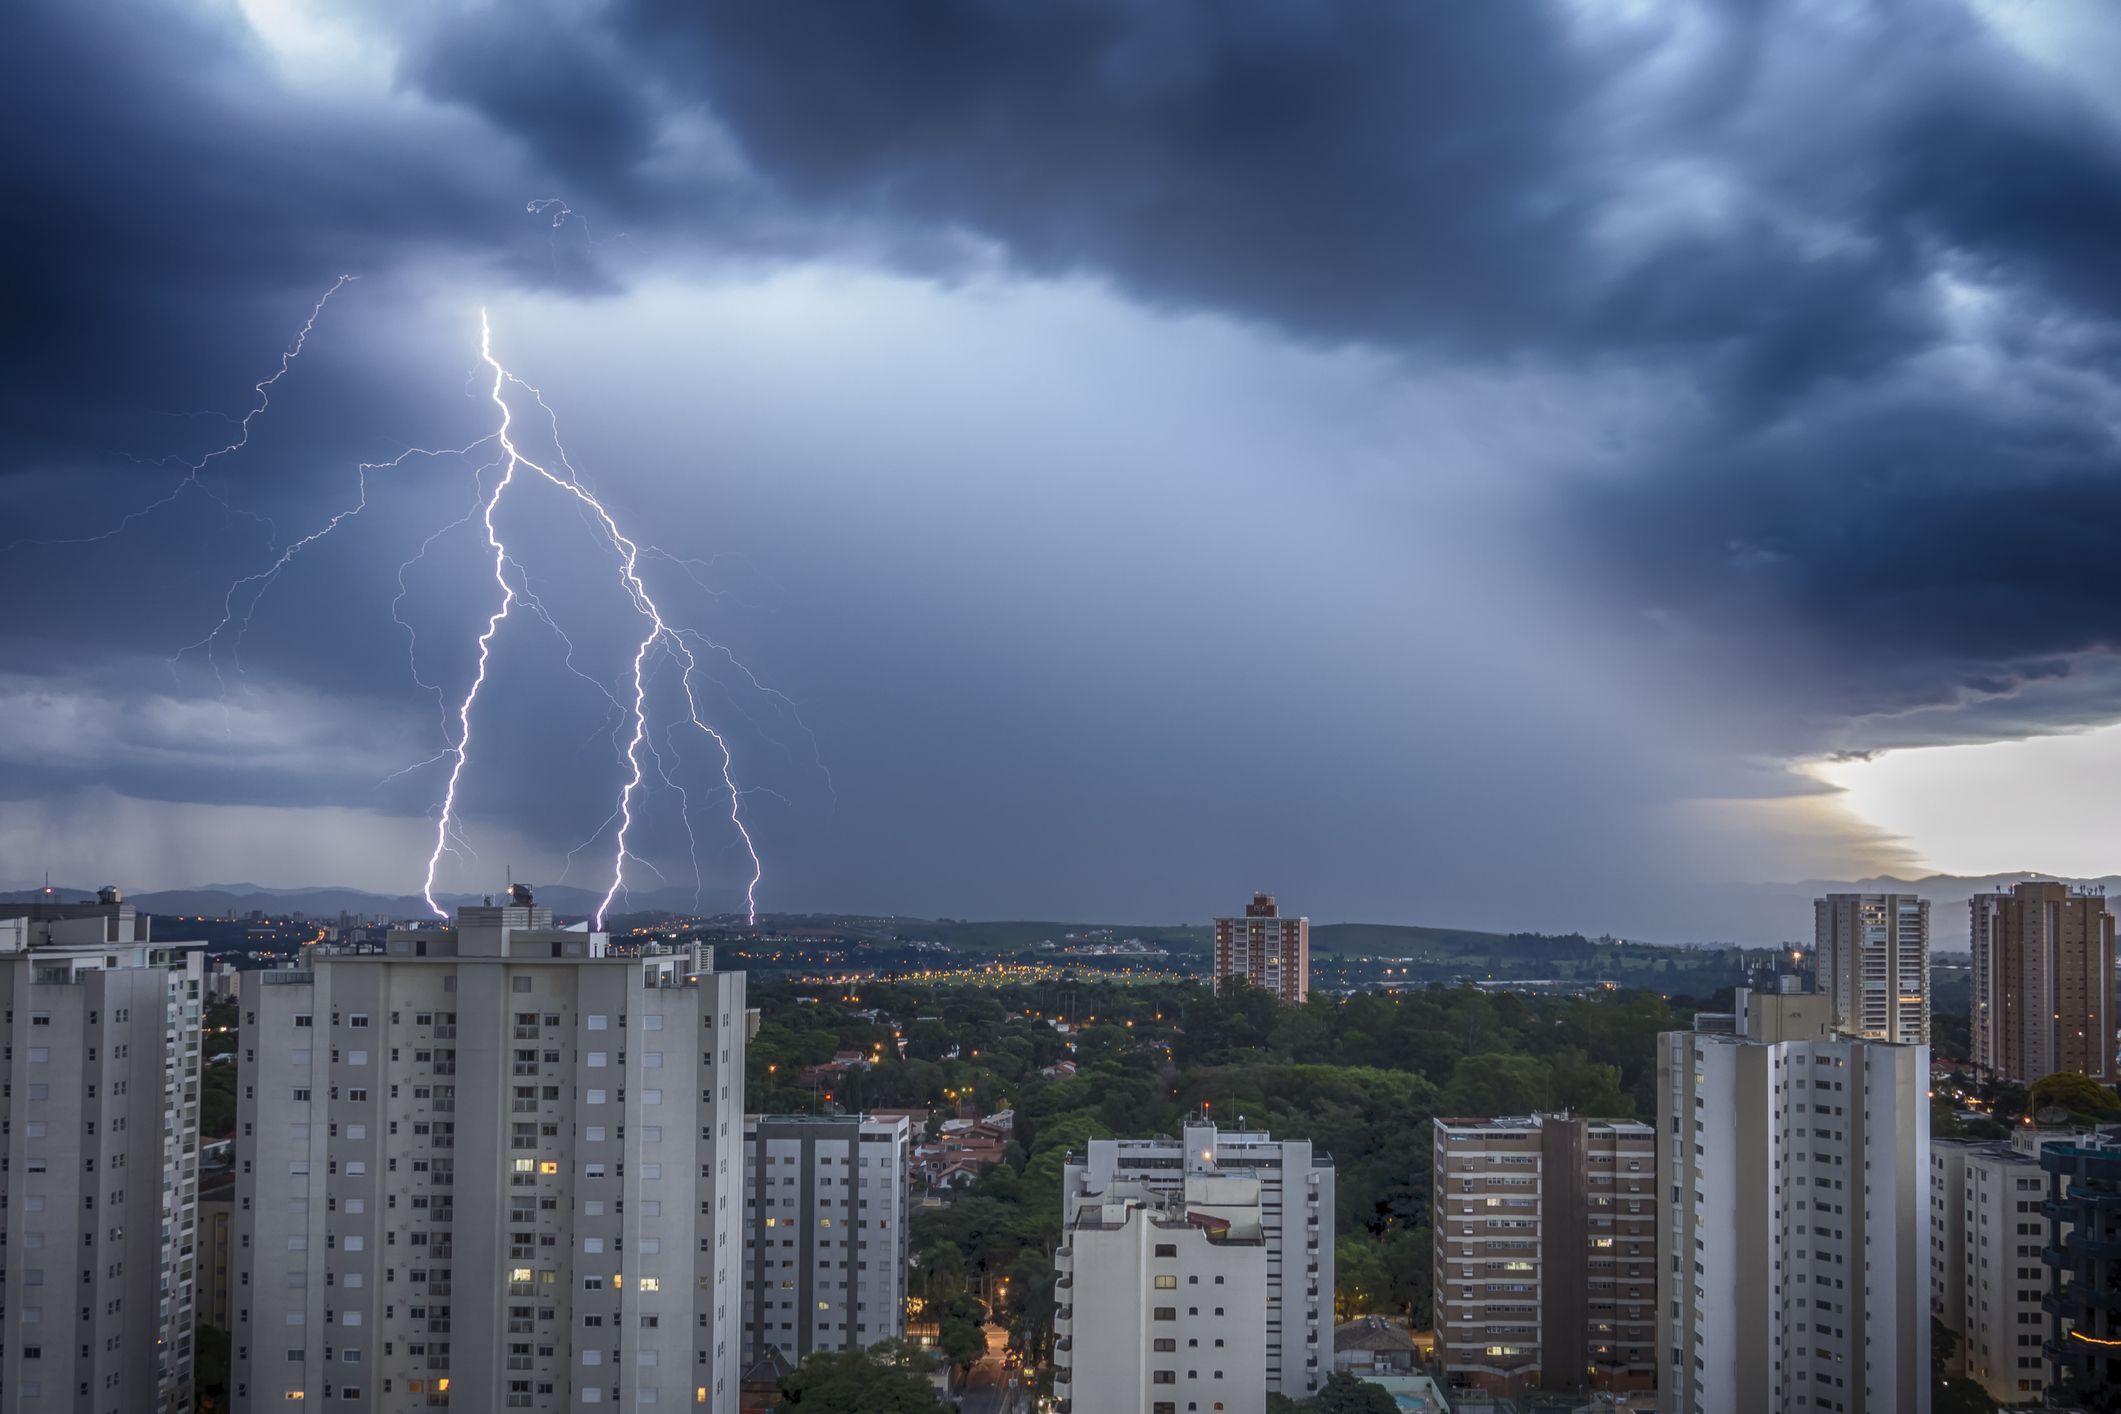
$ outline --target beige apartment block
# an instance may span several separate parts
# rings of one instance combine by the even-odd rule
[[[1924,1414],[1930,1409],[1930,1169],[1927,1047],[1865,1040],[1834,1029],[1831,999],[1820,994],[1754,993],[1740,989],[1734,1016],[1696,1016],[1697,1030],[1660,1035],[1657,1065],[1659,1180],[1664,1187],[1659,1284],[1660,1407],[1672,1414]]]
[[[393,930],[385,943],[310,948],[301,967],[246,977],[238,1093],[237,1284],[232,1378],[237,1411],[285,1410],[293,1401],[333,1411],[575,1409],[587,1405],[734,1410],[742,1341],[744,975],[714,971],[711,949],[646,946],[621,952],[601,934],[561,928],[518,887],[506,905],[462,908],[454,926]]]
[[[1926,1045],[1930,1038],[1930,907],[1927,900],[1911,895],[1841,893],[1815,899],[1815,958],[1821,990],[1831,999],[1837,1029],[1868,1039]]]
[[[1947,1373],[1978,1381],[1993,1400],[2003,1404],[2037,1402],[2047,1386],[2047,1362],[2042,1348],[2052,1320],[2042,1307],[2050,1275],[2041,1255],[2049,1239],[2049,1222],[2040,1209],[2049,1184],[2037,1158],[2041,1130],[2028,1130],[2009,1141],[1932,1140],[1931,1147],[1931,1291],[1933,1316],[1960,1340],[1947,1365]]]
[[[744,1147],[746,1195],[744,1219],[745,1369],[774,1348],[793,1366],[814,1351],[855,1350],[905,1336],[911,1127],[906,1116],[763,1115],[746,1117]]]
[[[1658,1210],[1655,1133],[1648,1124],[1551,1114],[1494,1118],[1440,1118],[1433,1121],[1433,1281],[1438,1359],[1450,1384],[1503,1394],[1525,1391],[1640,1390],[1654,1388]]]
[[[193,1402],[193,1348],[203,944],[152,939],[150,922],[106,888],[96,903],[0,904],[0,1007],[4,1007],[6,1043],[0,1062],[5,1121],[4,1247],[0,1247],[0,1414],[188,1414]]]

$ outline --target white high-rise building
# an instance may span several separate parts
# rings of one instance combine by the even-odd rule
[[[1201,1308],[1261,1313],[1263,1390],[1299,1399],[1315,1394],[1333,1368],[1335,1197],[1334,1171],[1330,1157],[1315,1154],[1308,1140],[1279,1140],[1258,1132],[1219,1132],[1212,1123],[1188,1123],[1180,1139],[1091,1139],[1086,1156],[1071,1157],[1063,1176],[1069,1219],[1085,1201],[1120,1192],[1118,1185],[1138,1184],[1140,1201],[1191,1202],[1194,1179],[1231,1178],[1255,1181],[1258,1196],[1210,1206],[1256,1207],[1263,1261],[1263,1286],[1230,1302],[1209,1302]],[[1056,1335],[1073,1343],[1055,1359],[1071,1381],[1094,1378],[1105,1362],[1097,1324],[1083,1325],[1094,1314],[1081,1299],[1070,1300],[1072,1286],[1060,1292]],[[1084,1289],[1104,1290],[1104,1277],[1082,1271],[1083,1251],[1070,1242],[1056,1259],[1061,1276],[1081,1279]],[[1102,1404],[1083,1391],[1059,1390],[1083,1414],[1138,1406]],[[1160,1397],[1138,1405],[1144,1414],[1155,1414]],[[1188,1364],[1184,1370],[1217,1368]]]
[[[1835,1031],[1828,997],[1740,992],[1735,1017],[1696,1019],[1718,1030],[1665,1033],[1658,1050],[1660,1180],[1667,1190],[1659,1286],[1662,1409],[1684,1414],[1928,1414],[1931,1397],[1929,1280],[1930,1172],[1927,1047],[1868,1041]]]
[[[463,908],[454,927],[393,930],[384,945],[315,946],[300,969],[253,973],[244,991],[237,1175],[238,1267],[232,1379],[239,1412],[321,1400],[333,1411],[569,1409],[595,1404],[736,1410],[741,1343],[743,974],[714,972],[711,949],[618,951],[600,934],[561,928],[518,886],[507,905]]]
[[[2049,1185],[2038,1161],[2038,1130],[2005,1142],[1933,1140],[1931,1146],[1931,1290],[1933,1315],[1960,1340],[1946,1367],[1949,1374],[1978,1381],[1993,1400],[2003,1404],[2035,1402],[2047,1385],[2047,1361],[2042,1349],[2052,1318],[2041,1308],[2050,1276],[2041,1254],[2049,1239],[2049,1222],[2040,1209]]]
[[[1265,1294],[1269,1269],[1263,1184],[1253,1173],[1187,1171],[1176,1186],[1126,1178],[1099,1185],[1082,1167],[1069,1167],[1065,1180],[1063,1245],[1058,1255],[1056,1387],[1064,1414],[1179,1414],[1180,1410],[1222,1410],[1229,1414],[1264,1414],[1267,1395]]]
[[[905,1335],[911,1131],[908,1117],[775,1115],[746,1117],[744,1150],[746,1206],[744,1215],[745,1369],[773,1347],[793,1366],[813,1351],[860,1349]]]
[[[1841,893],[1815,899],[1815,956],[1821,990],[1832,1000],[1836,1029],[1869,1039],[1928,1045],[1930,1020],[1929,901],[1913,895]]]
[[[0,1068],[5,1159],[4,1248],[0,1248],[0,1410],[7,1414],[187,1414],[193,1406],[193,1348],[203,943],[151,940],[149,922],[107,888],[95,904],[0,905],[0,999],[7,1027]]]

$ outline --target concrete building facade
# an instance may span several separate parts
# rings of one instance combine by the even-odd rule
[[[1182,1411],[1221,1410],[1228,1414],[1264,1414],[1269,1380],[1266,1362],[1268,1255],[1262,1179],[1255,1173],[1222,1172],[1196,1162],[1174,1184],[1122,1177],[1101,1183],[1085,1166],[1066,1170],[1064,1233],[1057,1268],[1056,1383],[1062,1414],[1178,1414]]]
[[[2050,1269],[2042,1262],[2050,1227],[2041,1207],[2048,1186],[2034,1142],[1931,1141],[1931,1291],[1933,1316],[1959,1340],[1945,1367],[1949,1374],[1977,1381],[1994,1401],[2005,1404],[2033,1402],[2044,1392],[2047,1381],[2046,1337],[2049,1318],[2043,1307]]]
[[[777,1115],[747,1117],[745,1129],[745,1342],[743,1364],[747,1368],[773,1346],[793,1365],[813,1351],[860,1349],[905,1335],[911,1129],[906,1117]]]
[[[1313,1395],[1332,1372],[1335,1214],[1334,1171],[1330,1157],[1315,1153],[1309,1140],[1278,1140],[1262,1132],[1220,1132],[1212,1123],[1187,1123],[1180,1138],[1091,1140],[1084,1155],[1070,1157],[1062,1186],[1071,1206],[1130,1182],[1141,1185],[1144,1193],[1170,1200],[1185,1198],[1191,1180],[1224,1177],[1255,1181],[1264,1282],[1240,1300],[1262,1313],[1261,1343],[1264,1390],[1299,1399]],[[1077,1338],[1067,1366],[1073,1374],[1098,1360],[1097,1347]],[[1072,1324],[1087,1314],[1081,1301],[1060,1301],[1073,1315],[1056,1323],[1057,1336],[1083,1335]],[[1089,1414],[1104,1407],[1076,1397],[1074,1407]]]
[[[1655,1130],[1647,1124],[1556,1115],[1433,1120],[1432,1195],[1433,1284],[1437,1357],[1450,1384],[1503,1395],[1522,1391],[1643,1390],[1655,1388],[1658,1207]]]
[[[1931,1406],[1928,1047],[1868,1041],[1834,1031],[1830,999],[1818,994],[1762,994],[1739,990],[1735,1016],[1699,1019],[1708,1029],[1661,1035],[1657,1063],[1660,1180],[1666,1191],[1658,1299],[1661,1408],[1681,1414],[1925,1414]]]
[[[333,1411],[561,1409],[601,1403],[735,1410],[741,1349],[743,974],[714,972],[711,950],[649,947],[621,956],[602,934],[561,928],[518,887],[505,905],[463,908],[453,927],[392,930],[384,945],[315,946],[300,969],[253,973],[246,986],[238,1092],[237,1261],[232,1385],[239,1412],[323,1399]]]
[[[1274,895],[1256,892],[1243,917],[1216,919],[1213,984],[1219,993],[1231,979],[1240,978],[1288,1003],[1299,1004],[1308,998],[1309,968],[1309,918],[1281,916]]]
[[[2031,882],[2003,892],[1975,895],[1970,901],[1972,1059],[1980,1070],[2025,1085],[2053,1073],[2075,1071],[2107,1084],[2116,1078],[2114,1059],[2115,921],[2103,893],[2052,882]]]
[[[1930,907],[1927,900],[1912,895],[1839,893],[1815,900],[1815,955],[1820,988],[1833,1002],[1836,1029],[1868,1039],[1910,1044],[1930,1043]]]
[[[2049,1402],[2056,1410],[2112,1409],[2121,1393],[2121,1141],[2110,1135],[2089,1135],[2043,1146],[2038,1159],[2048,1186],[2040,1209],[2048,1221],[2048,1240],[2042,1255],[2051,1272],[2045,1352],[2049,1361]]]
[[[0,1414],[175,1414],[192,1409],[203,943],[154,940],[147,920],[107,888],[96,903],[0,905],[0,1009],[4,1009],[7,1042],[0,1054],[0,1095],[4,1095],[4,1245],[0,1255]]]

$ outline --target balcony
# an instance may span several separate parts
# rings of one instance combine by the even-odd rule
[[[2097,1238],[2082,1232],[2074,1231],[2064,1237],[2065,1249],[2072,1254],[2104,1259],[2121,1257],[2121,1237]]]

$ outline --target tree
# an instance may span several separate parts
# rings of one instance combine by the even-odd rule
[[[1318,1395],[1309,1402],[1311,1414],[1398,1414],[1398,1404],[1389,1392],[1379,1385],[1365,1381],[1345,1372],[1336,1372],[1327,1378]]]
[[[938,1334],[938,1348],[949,1362],[961,1370],[967,1370],[987,1352],[987,1342],[983,1329],[977,1323],[953,1315],[941,1323]]]
[[[1397,1414],[1399,1406],[1391,1394],[1382,1387],[1344,1372],[1336,1372],[1329,1377],[1316,1396],[1299,1401],[1274,1393],[1268,1394],[1266,1406],[1268,1414]]]
[[[1473,1117],[1528,1114],[1551,1107],[1552,1073],[1547,1063],[1533,1056],[1510,1054],[1467,1055],[1457,1063],[1443,1099],[1450,1114]]]
[[[2121,1117],[2121,1104],[2115,1093],[2084,1075],[2073,1072],[2058,1072],[2038,1080],[2031,1086],[2027,1101],[2028,1111],[2036,1117],[2043,1109],[2058,1108],[2068,1111],[2072,1117],[2095,1120]]]
[[[1340,1237],[1335,1244],[1335,1293],[1338,1318],[1344,1320],[1373,1311],[1383,1305],[1389,1281],[1382,1253],[1377,1242],[1364,1235]]]
[[[1043,1360],[1056,1306],[1056,1274],[1051,1259],[1041,1250],[1031,1248],[1024,1251],[1009,1269],[1000,1314],[1009,1331],[1011,1347],[1024,1352],[1034,1363]]]
[[[876,1351],[813,1353],[779,1383],[783,1407],[800,1409],[805,1414],[950,1414],[951,1408],[931,1389],[924,1366],[915,1363],[901,1342],[895,1349],[888,1344]]]

